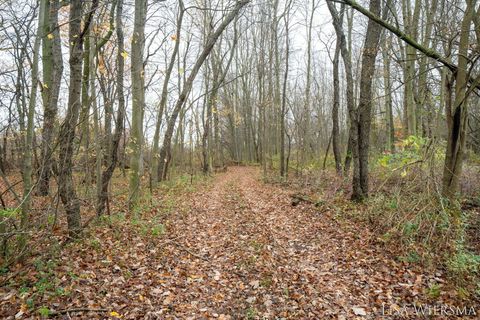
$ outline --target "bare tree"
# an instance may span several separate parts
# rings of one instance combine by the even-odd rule
[[[81,229],[80,203],[76,193],[72,172],[73,168],[73,141],[81,107],[82,64],[84,38],[91,22],[95,11],[98,6],[98,1],[94,0],[91,6],[82,30],[82,0],[71,0],[70,4],[69,27],[69,33],[70,55],[69,62],[70,68],[68,106],[64,121],[61,126],[59,134],[59,166],[58,170],[59,184],[59,194],[66,212],[69,231],[71,237],[77,237]]]
[[[189,76],[176,103],[173,111],[170,117],[165,134],[162,147],[160,151],[159,162],[159,175],[163,180],[167,170],[166,162],[168,156],[169,158],[171,154],[171,141],[176,120],[192,87],[194,81],[198,72],[213,48],[217,40],[226,28],[240,11],[249,1],[246,0],[237,1],[235,6],[225,18],[215,31],[209,36],[202,51],[197,59]]]

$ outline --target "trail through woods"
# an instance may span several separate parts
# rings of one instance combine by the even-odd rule
[[[329,207],[317,208],[307,203],[291,206],[291,191],[261,182],[257,169],[249,167],[230,167],[227,172],[216,175],[206,187],[189,194],[166,218],[166,233],[160,237],[131,235],[131,226],[125,220],[123,229],[115,230],[104,227],[93,230],[97,243],[75,244],[66,248],[54,273],[57,277],[56,284],[68,291],[69,295],[49,297],[40,303],[55,311],[80,308],[104,310],[100,312],[71,312],[74,318],[166,319],[170,318],[187,319],[272,319],[277,318],[300,319],[376,319],[380,318],[383,304],[388,308],[426,300],[424,292],[430,281],[443,282],[440,274],[426,275],[386,256],[386,249],[374,243],[372,236],[364,227],[356,226]],[[4,314],[17,314],[20,301],[14,298],[18,292],[5,292],[2,305]],[[38,279],[39,274],[29,276]]]
[[[164,313],[191,317],[230,315],[234,318],[258,317],[319,318],[350,319],[354,316],[362,316],[365,311],[368,318],[375,319],[381,315],[383,302],[388,306],[412,301],[421,291],[424,277],[395,263],[381,254],[369,241],[371,237],[368,232],[337,220],[334,212],[319,210],[310,205],[291,206],[290,192],[261,182],[255,168],[238,167],[216,177],[211,190],[204,190],[191,198],[191,209],[185,217],[174,222],[177,236],[187,235],[178,242],[186,249],[177,259],[168,259],[164,268],[172,270],[169,287],[172,296],[167,300],[173,308]],[[152,303],[165,305],[161,298],[155,298]],[[171,247],[172,251],[178,251],[178,247]],[[204,257],[200,259],[188,252]]]

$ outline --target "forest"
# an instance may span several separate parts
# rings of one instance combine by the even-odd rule
[[[474,0],[225,0],[0,0],[0,319],[425,319],[480,318],[480,1]]]

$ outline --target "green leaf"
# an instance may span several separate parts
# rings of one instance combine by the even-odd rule
[[[47,307],[43,306],[38,309],[39,314],[44,317],[48,317],[51,313],[50,309]]]

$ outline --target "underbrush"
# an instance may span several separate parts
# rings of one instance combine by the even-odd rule
[[[67,300],[71,299],[75,293],[74,286],[90,281],[94,274],[92,270],[107,268],[125,279],[131,277],[129,266],[122,264],[120,257],[125,254],[125,246],[136,248],[140,246],[156,253],[158,244],[171,230],[168,222],[170,214],[184,209],[183,200],[190,194],[207,185],[210,179],[201,176],[188,176],[176,177],[170,181],[162,183],[152,192],[144,192],[137,207],[132,210],[127,209],[125,198],[112,196],[111,211],[95,219],[84,229],[80,238],[75,240],[66,238],[65,217],[59,213],[57,228],[51,224],[33,229],[27,245],[28,252],[21,263],[11,263],[7,260],[0,261],[4,265],[0,270],[0,292],[6,294],[3,304],[0,308],[0,314],[6,314],[29,315],[33,317],[47,317],[53,315],[51,308],[57,309]],[[17,211],[0,212],[0,225],[8,221],[18,223]],[[8,244],[8,257],[14,257],[16,251],[15,240]],[[120,193],[126,185],[114,183],[112,193]],[[92,211],[82,213],[85,220],[96,214]],[[129,263],[136,263],[133,255]],[[102,297],[106,292],[97,292]],[[138,254],[135,250],[131,254]],[[79,262],[83,267],[79,269]]]
[[[395,247],[398,252],[398,260],[407,263],[420,264],[428,268],[443,269],[456,287],[458,296],[462,298],[480,297],[479,271],[480,265],[480,252],[473,249],[477,245],[470,241],[469,233],[470,225],[477,219],[479,212],[474,210],[465,210],[462,206],[462,202],[451,203],[441,195],[441,177],[444,159],[441,151],[444,147],[435,142],[412,136],[402,141],[398,146],[398,151],[393,154],[383,154],[372,167],[374,185],[371,196],[366,202],[365,210],[357,216],[369,223],[378,236],[378,241]],[[464,174],[469,174],[462,180],[466,183],[462,187],[462,196],[470,197],[479,191],[480,172],[472,177],[472,169],[476,166],[476,162],[466,161]]]
[[[410,194],[396,192],[392,194],[378,194],[371,197],[366,203],[364,211],[357,213],[355,218],[362,220],[370,225],[377,236],[377,241],[394,248],[399,261],[407,263],[420,264],[429,269],[443,269],[456,287],[458,295],[464,298],[473,295],[480,297],[479,275],[480,259],[480,252],[474,250],[475,244],[470,242],[468,232],[473,216],[478,215],[476,211],[462,211],[460,207],[447,205],[445,200],[425,192]]]
[[[399,262],[418,265],[433,271],[438,270],[447,275],[458,296],[465,299],[480,298],[480,162],[480,158],[472,153],[465,161],[461,186],[462,198],[456,203],[451,203],[441,195],[441,181],[445,147],[442,143],[412,136],[396,144],[396,153],[387,152],[371,156],[370,165],[370,196],[362,205],[352,204],[349,200],[351,177],[338,177],[332,169],[334,165],[329,165],[327,170],[319,170],[319,164],[312,165],[310,170],[299,174],[291,174],[288,183],[294,189],[310,195],[316,201],[322,201],[341,212],[342,218],[365,224],[372,230],[379,245],[387,246],[394,254]],[[270,178],[269,182],[286,183],[282,180]]]
[[[101,217],[96,217],[94,199],[87,198],[83,199],[80,193],[80,200],[85,203],[82,209],[82,221],[86,226],[79,240],[93,237],[93,247],[95,247],[95,230],[108,226],[114,234],[124,225],[132,226],[134,231],[144,237],[155,237],[160,236],[167,232],[166,217],[177,208],[180,197],[198,190],[208,184],[209,178],[202,175],[181,175],[168,181],[162,182],[158,187],[151,191],[145,191],[136,207],[130,210],[127,206],[128,195],[125,191],[129,187],[117,176],[112,181],[112,194],[108,209]],[[33,258],[40,256],[49,255],[52,248],[56,249],[59,243],[65,244],[72,240],[67,237],[66,218],[57,198],[44,197],[34,197],[31,220],[27,230],[20,230],[20,209],[6,209],[0,210],[0,276],[9,276],[20,256],[23,256],[23,265],[28,265]],[[26,234],[26,244],[20,248],[18,238]]]

